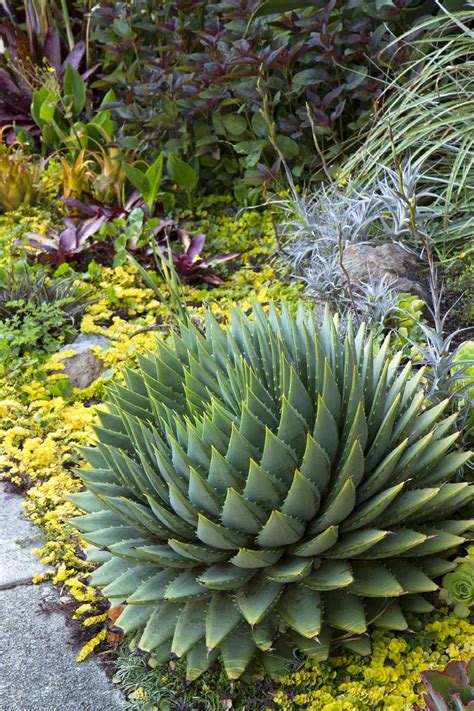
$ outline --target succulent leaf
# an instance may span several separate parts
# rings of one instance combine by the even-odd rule
[[[363,327],[340,339],[337,319],[326,312],[319,328],[312,312],[301,306],[295,318],[286,307],[270,306],[268,317],[257,304],[252,319],[236,309],[227,331],[208,314],[204,333],[188,321],[151,355],[140,359],[140,370],[125,373],[125,385],[111,386],[108,412],[102,413],[97,446],[83,450],[92,468],[80,472],[87,491],[70,497],[84,512],[74,523],[91,545],[90,558],[99,564],[92,581],[124,609],[117,621],[127,633],[142,630],[140,646],[164,659],[171,653],[187,657],[187,678],[196,679],[218,655],[231,679],[251,672],[258,657],[270,671],[282,667],[294,647],[321,660],[327,657],[332,642],[366,654],[370,649],[369,626],[406,630],[405,611],[422,612],[432,608],[423,595],[437,590],[436,578],[452,571],[450,555],[472,523],[456,514],[473,497],[473,485],[448,483],[470,454],[451,450],[456,440],[449,432],[451,418],[443,419],[444,403],[432,407],[425,403],[420,374],[413,376],[409,364],[400,370],[401,355],[390,357],[388,339],[378,348],[375,337]]]
[[[450,661],[443,670],[428,670],[420,673],[427,691],[424,698],[428,711],[463,711],[474,708],[474,658],[468,662],[460,661]],[[416,706],[412,711],[421,711],[420,707]]]

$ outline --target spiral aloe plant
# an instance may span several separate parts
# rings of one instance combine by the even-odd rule
[[[360,652],[369,652],[368,625],[403,631],[408,626],[404,612],[425,612],[431,607],[423,595],[438,588],[433,580],[453,568],[448,559],[470,524],[456,515],[473,494],[469,483],[447,483],[470,454],[451,450],[458,434],[451,434],[453,418],[441,419],[446,404],[426,405],[421,385],[422,372],[412,376],[410,364],[400,368],[400,354],[390,358],[388,340],[378,349],[364,327],[340,339],[336,320],[327,312],[319,329],[311,312],[301,307],[296,317],[270,306],[268,317],[257,304],[251,319],[236,310],[226,331],[208,314],[204,333],[189,322],[140,362],[139,371],[125,371],[125,386],[116,383],[111,389],[109,411],[101,415],[97,446],[84,451],[92,467],[80,473],[88,490],[70,497],[86,513],[74,522],[90,545],[89,558],[101,564],[91,577],[113,604],[125,606],[116,624],[127,633],[140,632],[139,646],[163,659],[186,656],[188,679],[196,679],[219,654],[230,678],[238,678],[260,658],[268,669],[275,669],[297,649],[323,659],[334,642]]]

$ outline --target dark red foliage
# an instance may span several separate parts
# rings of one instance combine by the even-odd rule
[[[57,266],[66,262],[76,261],[83,253],[90,248],[90,238],[98,232],[107,220],[106,215],[102,215],[77,222],[69,217],[62,218],[65,227],[62,231],[51,228],[46,236],[31,232],[26,235],[27,245],[44,254],[44,260]],[[22,246],[23,242],[17,242],[18,246]]]
[[[181,280],[191,283],[201,281],[213,285],[220,285],[225,282],[219,277],[207,271],[214,266],[234,259],[238,257],[238,253],[228,253],[207,258],[201,258],[200,255],[204,247],[205,241],[205,235],[200,233],[192,237],[184,230],[178,230],[178,236],[182,251],[178,252],[171,250],[171,255],[176,272]],[[158,247],[169,259],[170,253],[169,247]]]
[[[40,88],[49,69],[53,71],[58,84],[62,86],[67,65],[79,68],[84,58],[86,46],[84,41],[78,41],[70,53],[64,50],[58,31],[50,21],[47,13],[39,16],[31,0],[27,5],[27,32],[23,30],[9,19],[1,19],[0,24],[0,39],[3,43],[6,51],[4,56],[0,55],[0,127],[12,125],[16,128],[21,128],[36,136],[40,132],[31,115],[31,105],[34,91]],[[84,80],[88,79],[97,67],[93,68],[82,75]],[[15,135],[14,128],[9,134],[7,140],[14,140]]]
[[[105,217],[107,221],[122,217],[128,216],[133,209],[138,208],[144,209],[144,203],[137,190],[133,191],[126,201],[122,204],[112,206],[97,200],[87,193],[83,194],[84,200],[80,200],[73,198],[62,198],[62,202],[79,218],[94,218]]]
[[[315,147],[313,132],[329,159],[337,153],[336,147],[360,128],[368,118],[387,71],[404,57],[400,46],[383,53],[393,35],[408,26],[412,19],[406,19],[402,7],[390,9],[387,26],[374,0],[320,0],[312,13],[295,12],[251,22],[252,14],[260,4],[260,0],[234,0],[217,3],[192,2],[188,0],[172,0],[154,7],[154,22],[122,3],[100,8],[94,13],[96,43],[104,43],[103,77],[95,84],[110,86],[116,66],[118,88],[127,63],[131,66],[130,75],[136,77],[123,86],[119,111],[127,134],[140,137],[144,147],[165,146],[187,160],[198,159],[201,180],[211,191],[221,184],[231,186],[239,175],[252,182],[265,182],[279,167],[261,111],[266,105],[269,120],[273,123],[281,152],[297,177],[321,168],[320,152]],[[122,37],[115,33],[113,20],[119,18],[123,28]],[[124,38],[132,49],[124,50]]]

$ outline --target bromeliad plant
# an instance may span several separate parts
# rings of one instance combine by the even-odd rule
[[[197,234],[192,237],[185,229],[178,229],[178,237],[181,247],[181,252],[177,252],[169,248],[159,248],[166,258],[172,260],[177,275],[182,281],[186,281],[190,283],[203,282],[216,286],[220,285],[224,283],[223,279],[216,275],[209,272],[209,269],[216,265],[236,259],[240,255],[237,253],[227,253],[218,255],[214,255],[206,258],[200,257],[205,244],[206,235],[202,233]]]
[[[79,259],[90,246],[90,238],[97,233],[107,220],[106,215],[102,215],[78,222],[68,217],[62,218],[65,228],[61,230],[50,228],[47,235],[31,232],[26,235],[27,245],[36,251],[40,252],[46,261],[58,265]],[[23,247],[23,242],[19,240],[16,244]]]
[[[22,143],[14,142],[7,147],[3,141],[6,126],[0,132],[0,209],[5,211],[16,210],[23,205],[33,205],[38,197],[38,182],[41,168],[39,164],[35,165],[29,160],[24,151]]]
[[[236,309],[227,332],[208,313],[205,332],[185,321],[167,344],[158,343],[157,352],[141,359],[139,371],[125,371],[126,386],[117,384],[110,390],[110,411],[102,413],[97,446],[83,451],[91,466],[80,474],[88,490],[70,498],[86,513],[73,521],[90,545],[89,560],[101,563],[91,579],[115,605],[126,605],[116,624],[129,634],[141,630],[139,646],[165,660],[172,654],[187,658],[187,678],[193,681],[219,654],[230,679],[251,671],[258,660],[273,672],[292,656],[295,648],[324,660],[332,643],[363,653],[371,651],[367,628],[407,629],[405,614],[432,609],[424,594],[438,589],[434,580],[454,567],[449,558],[471,523],[456,515],[472,496],[471,484],[448,483],[470,454],[451,450],[459,435],[449,433],[454,417],[441,419],[447,403],[429,406],[420,387],[422,372],[412,378],[410,363],[400,370],[401,353],[390,358],[388,338],[379,349],[364,326],[341,341],[337,321],[327,311],[319,329],[312,311],[301,306],[296,317],[270,306],[269,316],[256,304],[252,320]]]

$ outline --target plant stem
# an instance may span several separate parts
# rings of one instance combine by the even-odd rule
[[[74,38],[72,31],[69,13],[67,5],[67,0],[61,0],[61,5],[68,43],[69,51],[72,51],[75,45]]]

